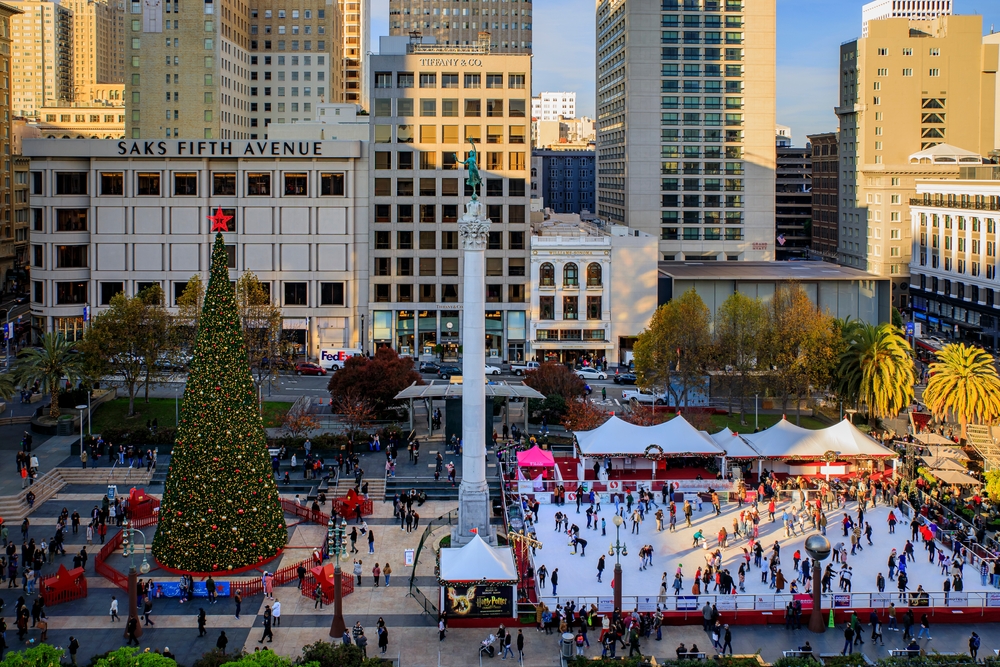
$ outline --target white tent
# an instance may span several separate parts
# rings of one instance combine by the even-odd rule
[[[614,416],[594,430],[574,432],[581,455],[590,457],[609,456],[623,456],[636,457],[645,455],[648,451],[651,456],[723,456],[723,451],[708,434],[697,430],[680,415],[656,426],[638,426]]]
[[[969,457],[958,445],[951,443],[948,445],[937,446],[931,445],[924,445],[923,449],[927,450],[930,456],[950,459],[956,461],[968,461]]]
[[[502,582],[516,582],[518,578],[512,550],[508,547],[491,548],[477,533],[468,544],[460,548],[443,548],[440,552],[440,579],[449,582],[475,582],[479,581]]]
[[[723,450],[728,458],[759,458],[760,454],[744,439],[738,434],[727,427],[721,431],[709,436]]]
[[[940,445],[953,446],[955,445],[954,441],[936,433],[930,432],[928,433],[920,433],[915,435],[914,438],[918,443],[925,445]]]
[[[761,432],[741,436],[765,458],[782,459],[787,458],[820,460],[826,452],[836,452],[838,458],[871,457],[890,457],[896,454],[858,429],[846,419],[825,429],[813,430],[802,428],[783,419],[775,425]]]

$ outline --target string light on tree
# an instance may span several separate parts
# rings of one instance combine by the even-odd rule
[[[186,385],[174,449],[162,499],[158,528],[153,541],[153,555],[165,568],[190,572],[227,572],[258,565],[278,555],[287,542],[287,531],[275,482],[272,477],[262,421],[257,407],[255,387],[251,377],[233,288],[230,281],[224,240],[221,232],[215,237],[209,281]],[[212,218],[214,227],[226,224],[221,209]]]

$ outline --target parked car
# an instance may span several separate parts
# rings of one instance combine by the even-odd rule
[[[634,373],[620,373],[614,375],[613,379],[616,384],[625,384],[634,385],[638,379]]]
[[[486,375],[501,375],[501,369],[495,366],[485,365],[485,371]]]
[[[634,401],[639,404],[656,405],[667,405],[667,396],[664,394],[658,394],[651,390],[647,389],[622,390],[622,400],[628,402]]]
[[[575,371],[576,375],[582,379],[587,380],[607,380],[607,374],[592,367],[583,367],[585,368],[580,368]]]
[[[538,370],[540,365],[539,362],[531,361],[518,363],[511,363],[510,370],[517,376],[523,376],[526,372]]]
[[[418,369],[420,373],[428,373],[437,374],[441,368],[439,364],[435,362],[428,362],[420,362]]]
[[[303,362],[296,364],[295,369],[296,375],[302,376],[303,375],[320,375],[325,376],[328,371],[317,364],[309,362]]]
[[[462,369],[457,366],[441,366],[438,371],[438,377],[445,380],[449,379],[453,376],[462,376]]]

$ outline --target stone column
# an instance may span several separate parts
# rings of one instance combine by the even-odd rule
[[[486,451],[485,432],[486,416],[485,377],[485,252],[491,222],[483,216],[483,206],[477,199],[466,203],[466,212],[458,224],[464,259],[462,331],[463,361],[462,428],[462,479],[459,491],[459,520],[452,538],[452,546],[460,546],[468,543],[473,537],[473,528],[487,542],[496,543],[489,523],[491,510],[486,473]]]

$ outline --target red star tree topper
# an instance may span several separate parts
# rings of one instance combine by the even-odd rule
[[[229,232],[228,222],[234,217],[229,215],[225,215],[220,206],[214,216],[208,216],[208,218],[212,223],[211,232]]]

